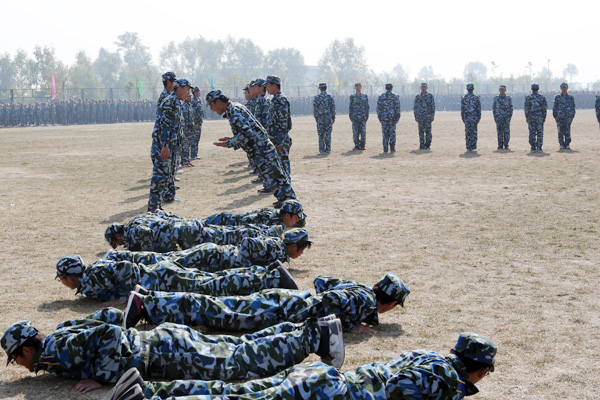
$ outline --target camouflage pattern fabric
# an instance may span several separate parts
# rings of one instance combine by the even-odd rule
[[[190,141],[190,155],[192,159],[196,158],[198,155],[198,148],[201,137],[202,124],[205,116],[203,104],[200,98],[192,97],[192,108],[194,116],[194,122],[198,127],[197,129],[194,127]]]
[[[168,199],[172,194],[173,189],[170,180],[174,172],[172,168],[176,154],[179,139],[183,134],[183,114],[181,102],[175,94],[170,94],[159,106],[157,112],[157,117],[152,134],[152,138],[151,157],[154,165],[150,186],[150,195],[148,205],[148,210],[153,211],[161,207],[163,199]],[[171,153],[166,161],[161,160],[161,148],[168,147]]]
[[[512,97],[505,95],[500,95],[493,98],[493,115],[496,123],[498,143],[499,148],[503,147],[508,148],[510,139],[510,123],[513,113]]]
[[[249,158],[254,162],[261,178],[265,184],[265,187],[272,188],[275,196],[280,201],[284,201],[288,199],[295,199],[296,196],[289,179],[289,175],[287,175],[277,154],[277,150],[263,127],[249,111],[245,107],[238,103],[229,103],[226,111],[225,116],[229,120],[232,132],[234,135],[227,143],[227,147],[235,149],[241,148],[247,153]]]
[[[279,156],[283,170],[288,177],[291,178],[290,168],[289,153],[292,144],[292,140],[288,132],[292,129],[292,123],[290,103],[280,90],[273,97],[270,102],[268,124],[266,128],[269,136],[274,145],[281,148],[281,150],[277,149],[277,153]]]
[[[176,222],[175,225],[179,227],[178,243],[181,249],[187,249],[203,243],[213,243],[221,245],[231,244],[234,245],[240,244],[244,238],[252,237],[271,236],[277,236],[278,232],[276,227],[261,225],[227,226],[205,225],[201,221],[191,219],[184,222]]]
[[[279,264],[268,267],[256,266],[244,268],[229,269],[214,273],[206,272],[191,268],[185,268],[172,261],[163,261],[150,265],[138,264],[127,261],[99,260],[86,267],[80,277],[76,294],[80,293],[86,296],[102,301],[117,299],[124,300],[137,284],[151,291],[181,292],[200,293],[214,296],[243,295],[257,292],[261,290],[279,287],[280,275],[276,268]]]
[[[430,147],[432,139],[432,133],[431,129],[432,123],[431,119],[435,117],[435,103],[434,96],[430,93],[426,92],[424,96],[422,93],[415,96],[413,107],[414,115],[418,125],[420,148],[423,149],[427,149]]]
[[[562,148],[569,146],[571,139],[571,124],[576,112],[574,97],[568,94],[564,96],[560,94],[554,97],[553,112],[553,117],[557,120],[558,136],[558,140],[561,147]]]
[[[366,123],[369,117],[370,108],[367,94],[361,93],[360,95],[354,94],[349,97],[349,117],[352,123],[353,139],[355,147],[360,148],[364,148],[366,144]]]
[[[157,103],[157,118],[159,117],[159,113],[160,107],[163,102],[168,96],[172,94],[172,92],[168,91],[165,87],[159,96]]]
[[[547,99],[536,91],[526,97],[524,105],[524,111],[528,123],[529,133],[529,142],[531,146],[531,150],[541,150],[543,145],[543,135],[544,125],[547,113]]]
[[[355,325],[363,322],[373,325],[378,325],[377,304],[374,292],[368,287],[355,282],[320,276],[315,281],[316,296],[312,296],[308,291],[281,289],[271,289],[245,296],[230,296],[216,297],[187,293],[174,293],[156,292],[144,297],[143,303],[148,315],[149,322],[155,325],[165,322],[174,322],[190,326],[201,325],[206,327],[237,331],[261,329],[285,321],[300,322],[312,317],[316,318],[334,314],[341,320],[345,331],[351,331]]]
[[[255,111],[257,103],[257,99],[256,97],[252,97],[246,102],[245,106],[251,114],[255,115]]]
[[[99,382],[115,382],[128,368],[136,367],[145,378],[176,379],[243,379],[271,375],[300,362],[317,349],[320,339],[320,329],[316,320],[312,319],[302,324],[283,323],[261,331],[239,337],[220,335],[204,335],[187,327],[174,324],[163,324],[150,331],[140,331],[122,328],[123,319],[121,311],[113,308],[106,308],[85,317],[60,324],[55,331],[46,337],[41,351],[34,359],[35,372],[43,370],[74,379],[93,379]]]
[[[131,219],[124,227],[124,233],[123,238],[125,242],[125,248],[131,251],[144,251],[167,252],[177,250],[177,242],[179,234],[179,226],[168,219],[164,213],[151,212],[139,215]]]
[[[184,121],[184,132],[187,132],[183,139],[181,153],[181,165],[187,165],[191,160],[191,149],[192,141],[195,140],[194,136],[194,124],[195,126],[194,113],[191,101],[184,101],[182,106]]]
[[[158,399],[176,399],[197,400],[215,398],[226,400],[241,399],[287,400],[306,399],[327,399],[340,400],[385,399],[409,400],[416,399],[447,399],[458,400],[478,392],[476,386],[471,383],[463,363],[454,355],[445,356],[432,351],[418,350],[405,353],[386,363],[378,362],[362,366],[353,371],[343,373],[336,369],[321,362],[305,363],[297,365],[271,377],[234,384],[219,381],[183,380],[171,382],[145,382],[144,393],[147,398]]]
[[[252,224],[267,225],[280,225],[283,223],[279,209],[271,208],[262,208],[264,209],[255,210],[244,213],[235,213],[225,212],[214,214],[202,220],[203,224],[225,225],[232,226]]]
[[[467,151],[471,151],[477,149],[477,133],[478,124],[481,118],[481,104],[479,96],[469,91],[461,100],[461,118],[465,125],[465,138]]]
[[[595,105],[595,111],[597,119],[600,125],[600,95],[598,95],[596,96]]]
[[[379,96],[377,103],[377,115],[382,127],[382,135],[383,151],[387,153],[388,149],[395,153],[396,135],[396,125],[401,117],[400,102],[399,97],[389,90]]]
[[[262,126],[266,129],[268,125],[269,117],[270,100],[267,99],[264,93],[257,97],[256,106],[253,113],[255,117]]]
[[[313,114],[317,124],[319,148],[319,153],[331,153],[331,133],[336,114],[335,102],[332,96],[325,91],[323,91],[313,98]]]

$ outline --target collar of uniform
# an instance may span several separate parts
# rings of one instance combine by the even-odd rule
[[[233,103],[231,102],[230,101],[227,107],[226,111],[223,116],[223,118],[231,118],[232,115]]]
[[[42,344],[42,349],[39,350],[34,354],[33,359],[33,364],[34,372],[37,374],[38,371],[42,369],[41,366],[40,359],[43,347],[43,345]]]
[[[465,396],[473,395],[479,392],[478,388],[472,383],[470,381],[468,377],[468,373],[464,364],[455,354],[451,354],[446,357],[453,366],[460,376],[464,381],[466,390]]]

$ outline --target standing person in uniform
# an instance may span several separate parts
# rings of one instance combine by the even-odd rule
[[[201,158],[198,154],[199,142],[201,138],[202,126],[204,118],[204,109],[201,97],[201,91],[198,87],[194,87],[192,91],[193,95],[192,102],[192,108],[194,116],[194,124],[195,122],[192,138],[191,137],[190,152],[191,160],[200,160]]]
[[[164,88],[159,97],[157,103],[157,119],[158,117],[158,111],[162,102],[173,92],[173,85],[176,79],[176,76],[174,72],[167,72],[162,75],[162,80]]]
[[[349,105],[349,117],[352,123],[353,136],[354,146],[353,150],[366,150],[365,146],[366,144],[366,123],[369,117],[370,108],[367,95],[362,93],[362,87],[361,83],[355,83],[355,89],[356,93],[350,96]]]
[[[277,200],[276,205],[281,206],[282,202],[289,199],[296,199],[295,193],[279,159],[276,149],[264,128],[244,106],[238,103],[232,103],[219,89],[207,93],[206,101],[212,110],[228,119],[234,136],[222,138],[214,145],[222,147],[227,147],[235,149],[242,148],[255,165],[266,187],[272,189]],[[271,114],[270,118],[274,118],[276,114]],[[278,100],[278,104],[282,101]]]
[[[268,127],[265,127],[271,141],[275,146],[285,173],[288,178],[291,183],[291,175],[289,155],[292,144],[292,140],[288,132],[292,129],[292,122],[290,104],[288,100],[281,91],[281,81],[279,77],[273,76],[267,76],[266,81],[266,86],[267,92],[273,96],[269,109],[269,118]]]
[[[152,143],[151,156],[154,166],[150,186],[150,195],[148,205],[148,211],[154,212],[157,209],[162,209],[162,201],[169,202],[179,200],[174,197],[168,198],[169,182],[173,161],[174,153],[177,142],[183,130],[183,118],[181,102],[186,98],[189,93],[190,85],[188,81],[183,78],[174,82],[174,92],[165,99],[158,108],[157,117],[152,135]]]
[[[466,148],[467,152],[477,152],[477,133],[478,124],[481,118],[481,104],[479,96],[474,94],[474,84],[470,83],[466,85],[468,93],[461,99],[461,116],[462,120],[465,125],[465,132]]]
[[[432,122],[434,121],[435,113],[435,103],[434,96],[427,92],[428,88],[428,84],[424,82],[420,84],[421,93],[415,97],[413,109],[414,111],[415,120],[418,124],[419,139],[420,145],[419,149],[430,149],[432,138]]]
[[[191,142],[196,139],[193,137],[194,133],[195,122],[194,117],[194,112],[192,108],[192,94],[190,93],[186,98],[182,105],[184,120],[184,135],[181,147],[181,167],[194,167],[195,165],[191,163]]]
[[[313,114],[317,124],[319,152],[329,154],[331,151],[331,134],[336,114],[334,98],[326,92],[328,86],[324,83],[319,83],[319,87],[320,93],[313,98]]]
[[[0,344],[8,356],[8,361],[23,366],[31,372],[47,371],[68,378],[79,380],[72,391],[84,393],[102,387],[102,383],[114,383],[129,369],[136,368],[143,377],[159,379],[243,379],[269,376],[302,361],[311,353],[315,353],[340,368],[345,358],[340,320],[331,316],[318,320],[313,318],[298,324],[286,322],[261,331],[239,337],[223,335],[205,335],[185,326],[174,324],[162,324],[149,331],[123,328],[123,314],[119,309],[105,308],[91,315],[59,324],[55,331],[45,336],[27,319],[20,320],[8,328],[0,340]]]
[[[510,131],[510,123],[513,113],[513,106],[511,97],[506,95],[506,85],[499,85],[499,95],[494,98],[493,103],[493,115],[497,130],[498,145],[498,149],[509,149]]]
[[[258,78],[250,83],[250,95],[255,99],[253,112],[250,110],[259,123],[265,128],[268,126],[269,110],[270,101],[266,99],[266,94],[265,79]],[[265,194],[272,193],[271,188],[266,186],[265,182],[259,176],[251,181],[253,184],[263,184],[263,188],[260,192]]]
[[[495,370],[495,357],[497,350],[495,344],[485,337],[471,332],[463,332],[459,336],[455,346],[447,356],[437,352],[426,350],[415,350],[406,352],[387,362],[377,362],[361,366],[353,371],[343,373],[337,369],[320,362],[306,363],[300,364],[271,377],[239,383],[228,383],[221,381],[208,381],[196,380],[169,382],[140,382],[141,378],[118,383],[116,391],[120,393],[138,393],[137,397],[114,397],[110,400],[172,399],[191,399],[183,396],[195,396],[199,399],[217,398],[222,400],[247,399],[277,400],[318,399],[356,400],[361,399],[427,400],[459,400],[466,396],[474,395],[480,390],[474,385]]]
[[[532,152],[542,152],[543,140],[543,135],[544,125],[547,113],[547,101],[545,97],[539,93],[539,84],[532,84],[531,87],[532,93],[526,97],[524,105],[524,110],[529,130],[529,144],[530,142]]]
[[[600,94],[596,96],[595,105],[595,109],[597,120],[600,126]]]
[[[386,92],[379,96],[377,103],[377,115],[382,126],[383,148],[383,152],[387,154],[389,146],[389,151],[393,153],[397,150],[395,148],[396,140],[396,126],[401,116],[400,102],[399,97],[392,92],[393,86],[390,82],[385,85]]]
[[[559,146],[560,144],[560,150],[570,150],[571,134],[571,124],[575,116],[576,110],[574,98],[573,96],[568,94],[568,84],[564,81],[560,86],[561,91],[560,95],[555,96],[553,107],[553,116],[557,124]]]

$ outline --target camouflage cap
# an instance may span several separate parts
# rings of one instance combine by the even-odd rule
[[[225,95],[223,93],[221,90],[214,90],[207,93],[206,98],[207,105],[208,104],[212,103],[211,102],[216,100]]]
[[[420,86],[421,87],[428,87],[428,84],[426,82],[422,82]]]
[[[38,332],[29,319],[22,319],[13,324],[4,334],[0,342],[0,344],[7,354],[8,356],[7,365],[10,363],[12,354],[23,344],[30,338],[36,336]]]
[[[79,255],[70,254],[61,258],[56,266],[57,270],[57,273],[56,277],[62,276],[77,275],[81,275],[85,266],[84,262]]]
[[[503,89],[506,90],[506,86],[505,85],[501,85],[500,84],[499,89]]]
[[[393,85],[391,83],[387,83],[385,86],[386,91],[387,90],[391,90],[393,89]]]
[[[410,291],[401,279],[396,275],[392,273],[387,273],[376,285],[381,291],[394,299],[404,308],[404,302]]]
[[[535,83],[531,85],[531,90],[535,91],[539,90],[539,84],[535,84]]]
[[[174,72],[167,72],[162,75],[162,81],[164,82],[168,81],[172,81],[176,80],[176,76]]]
[[[283,241],[285,245],[289,244],[306,243],[304,242],[312,243],[308,237],[308,233],[305,229],[295,228],[289,230],[285,232],[283,236]]]
[[[248,84],[244,86],[243,91],[249,91],[250,85],[251,84]]]
[[[357,84],[356,82],[354,86],[357,87],[359,86],[362,87],[362,84],[359,82],[357,82]]]
[[[281,84],[281,81],[279,77],[275,76],[267,76],[266,78],[266,82],[268,83]]]
[[[193,94],[194,93],[200,92],[200,88],[198,87],[194,87],[192,90]]]
[[[490,371],[494,371],[494,360],[497,349],[494,343],[488,339],[478,334],[470,332],[462,332],[459,336],[457,341],[453,349],[456,353],[464,354],[464,356],[470,359],[490,366]]]
[[[173,88],[176,89],[179,87],[183,87],[187,86],[191,88],[193,87],[190,82],[186,79],[179,79],[175,81],[174,84]]]
[[[110,225],[106,228],[105,234],[105,238],[107,242],[111,244],[111,246],[113,249],[117,247],[116,243],[114,243],[116,239],[115,236],[123,227],[123,224],[114,223]]]
[[[301,203],[297,200],[293,199],[289,199],[289,200],[284,201],[281,208],[281,213],[284,213],[297,214],[300,220],[306,218],[306,214],[303,212],[303,208]]]
[[[561,88],[565,87],[568,88],[568,84],[566,82],[562,82],[560,85],[560,89]]]
[[[267,83],[266,82],[265,80],[261,78],[258,78],[252,82],[251,86],[263,86]]]
[[[319,83],[318,88],[321,89],[327,89],[327,84],[325,83]]]
[[[466,85],[466,89],[469,90],[474,90],[474,84],[470,83]]]

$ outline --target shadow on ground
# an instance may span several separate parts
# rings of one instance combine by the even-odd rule
[[[394,158],[395,154],[396,153],[380,153],[380,154],[373,156],[369,157],[372,159],[383,159]]]
[[[119,222],[124,220],[128,220],[132,218],[137,215],[146,213],[147,209],[147,205],[145,205],[136,210],[127,211],[116,214],[113,215],[102,221],[99,222],[102,224],[109,224],[115,222]]]
[[[53,312],[59,310],[67,309],[78,312],[82,314],[88,314],[101,308],[101,304],[96,300],[91,299],[81,296],[76,297],[74,295],[71,300],[57,300],[50,302],[42,303],[38,308],[38,312]],[[72,296],[72,293],[65,291],[65,296]]]
[[[255,187],[253,183],[248,183],[246,184],[235,188],[231,188],[222,193],[218,193],[217,196],[226,196],[228,195],[241,193],[251,189]]]
[[[223,207],[217,208],[216,211],[231,211],[231,208],[245,207],[250,205],[258,201],[265,196],[259,195],[255,195],[253,196],[249,196],[242,199],[235,200],[228,204]],[[272,197],[274,202],[276,201],[276,197]],[[250,184],[251,187],[255,185]]]
[[[481,156],[479,153],[475,152],[467,152],[467,151],[459,155],[459,157],[464,158],[476,158]]]
[[[144,194],[135,197],[131,197],[124,200],[120,202],[121,204],[132,203],[139,202],[137,201],[148,199],[149,195],[148,194]]]
[[[148,190],[148,185],[141,185],[139,186],[134,187],[124,190],[127,192],[142,190]]]

